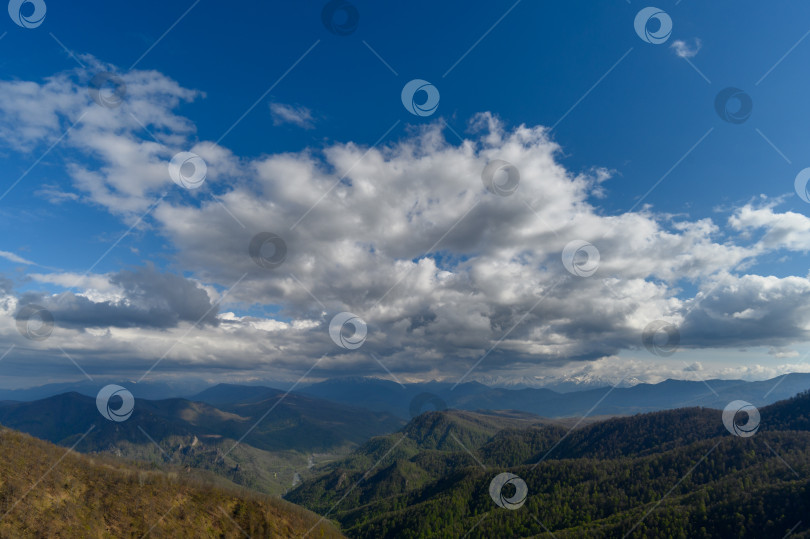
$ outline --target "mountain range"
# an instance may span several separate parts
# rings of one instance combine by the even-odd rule
[[[304,387],[299,392],[311,396],[408,418],[413,417],[411,407],[414,402],[425,404],[417,411],[425,411],[439,407],[469,410],[517,410],[551,418],[590,415],[622,415],[693,406],[700,406],[723,409],[732,400],[745,400],[757,406],[763,406],[792,396],[810,387],[810,373],[793,373],[765,381],[719,380],[696,381],[668,380],[655,384],[639,384],[629,387],[605,387],[580,391],[561,393],[545,388],[506,389],[486,386],[475,381],[458,385],[441,382],[402,384],[376,378],[339,378]]]
[[[793,373],[762,381],[753,381],[712,379],[704,381],[668,380],[655,384],[639,383],[629,385],[624,380],[614,386],[590,387],[599,384],[599,379],[589,379],[585,389],[576,390],[580,385],[557,385],[558,389],[515,386],[497,387],[474,382],[455,384],[438,381],[402,384],[385,379],[365,377],[336,378],[307,385],[301,384],[289,395],[303,395],[372,411],[391,414],[406,420],[419,412],[442,407],[472,410],[512,409],[549,417],[565,417],[581,415],[619,415],[691,406],[722,408],[731,400],[742,399],[760,407],[787,398],[810,387],[810,373]],[[120,381],[137,399],[157,400],[175,398],[205,402],[214,406],[285,393],[282,389],[291,385],[287,383],[274,387],[257,384],[219,384],[202,388],[198,383],[132,383]],[[21,390],[0,390],[0,401],[33,401],[68,392],[75,392],[95,398],[101,385],[84,381],[72,384],[54,384]],[[421,403],[421,410],[411,409]]]
[[[307,386],[293,393],[256,385],[217,384],[184,398],[150,399],[136,397],[133,413],[126,421],[111,421],[98,412],[95,397],[71,391],[34,401],[0,401],[0,424],[108,462],[148,469],[169,477],[180,477],[227,489],[236,485],[266,494],[285,495],[287,500],[334,520],[349,537],[519,537],[646,536],[666,528],[666,536],[711,537],[718,536],[783,537],[790,520],[810,508],[810,394],[784,399],[810,387],[810,375],[794,374],[763,382],[723,381],[676,381],[564,393],[541,388],[504,389],[471,382],[456,386],[439,382],[403,385],[374,378],[339,379]],[[495,474],[512,473],[528,485],[527,511],[494,510],[488,488]],[[763,422],[754,438],[731,437],[719,410],[735,399],[758,406]],[[729,499],[751,511],[738,516]],[[807,536],[799,525],[793,535]],[[791,500],[774,509],[775,500]]]
[[[761,426],[753,437],[734,437],[724,424],[721,411],[692,407],[577,424],[578,428],[532,421],[521,424],[490,414],[449,410],[422,414],[397,433],[370,440],[347,457],[324,466],[320,473],[290,492],[285,498],[336,520],[351,538],[507,537],[810,537],[810,409],[810,391],[760,409]],[[512,511],[499,505],[491,490],[494,481],[504,473],[523,484],[528,495]],[[517,494],[514,485],[509,492],[499,492],[508,499]]]

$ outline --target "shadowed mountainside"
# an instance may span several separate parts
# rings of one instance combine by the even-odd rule
[[[282,493],[292,486],[296,472],[305,475],[314,454],[342,454],[373,436],[398,430],[404,422],[387,414],[377,413],[307,397],[270,390],[252,401],[224,405],[221,409],[205,403],[176,398],[157,401],[137,400],[131,417],[124,422],[112,422],[101,416],[96,407],[95,399],[76,393],[69,393],[31,402],[0,403],[0,424],[64,446],[71,446],[93,427],[75,448],[83,452],[104,452],[169,465],[208,469],[239,484],[265,492]]]

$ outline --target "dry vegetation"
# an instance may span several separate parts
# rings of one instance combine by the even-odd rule
[[[0,537],[72,537],[91,538],[114,537],[233,537],[301,537],[319,521],[317,515],[280,499],[214,485],[198,479],[183,478],[176,473],[163,473],[135,463],[124,463],[111,457],[90,457],[73,452],[10,429],[0,428]],[[329,521],[322,521],[308,536],[314,538],[343,537]]]

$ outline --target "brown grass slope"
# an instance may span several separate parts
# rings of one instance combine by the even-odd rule
[[[177,474],[150,471],[147,466],[106,457],[87,457],[10,429],[0,427],[0,538],[26,537],[103,538],[111,537],[232,538],[240,537],[269,538],[301,537],[316,526],[308,536],[315,539],[343,537],[331,523],[302,508],[276,498],[211,485],[199,480],[179,480]]]

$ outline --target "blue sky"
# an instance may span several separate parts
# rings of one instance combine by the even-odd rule
[[[617,297],[631,297],[643,283],[661,286],[661,310],[643,315],[683,324],[683,349],[665,365],[625,336],[644,326],[638,308],[622,322],[608,332],[559,312],[520,319],[533,303],[503,299],[492,289],[483,293],[479,307],[492,332],[485,341],[456,343],[463,351],[443,368],[413,359],[447,356],[449,344],[431,341],[449,328],[481,333],[476,321],[454,322],[451,313],[473,308],[448,299],[403,310],[380,311],[372,298],[374,287],[331,281],[330,272],[306,274],[307,264],[335,264],[335,259],[290,260],[285,285],[266,284],[230,297],[215,311],[305,327],[322,335],[336,311],[360,311],[371,327],[368,344],[390,369],[410,378],[457,378],[521,319],[527,333],[480,363],[482,376],[552,376],[573,357],[576,367],[625,364],[649,376],[678,376],[683,363],[699,362],[714,375],[751,375],[733,368],[750,366],[763,376],[781,363],[799,360],[806,352],[804,310],[792,306],[789,332],[744,340],[746,329],[719,324],[716,342],[686,323],[696,292],[714,290],[712,275],[807,278],[807,205],[794,194],[793,177],[809,165],[805,119],[810,112],[805,87],[810,40],[804,40],[810,6],[796,1],[779,4],[666,2],[655,5],[672,19],[673,31],[663,44],[645,43],[632,24],[642,5],[635,2],[378,3],[353,1],[360,18],[356,30],[343,37],[327,31],[321,20],[325,3],[249,3],[234,9],[204,0],[194,3],[89,4],[81,9],[48,1],[45,21],[37,28],[21,28],[8,18],[1,29],[2,81],[9,86],[27,81],[42,87],[58,73],[76,84],[60,86],[61,98],[6,99],[2,106],[2,185],[8,187],[31,169],[0,203],[0,222],[8,232],[0,248],[37,265],[0,258],[0,272],[14,282],[13,296],[64,293],[64,275],[82,274],[104,255],[90,273],[104,280],[123,271],[181,275],[216,301],[242,273],[224,270],[200,252],[224,240],[218,236],[189,240],[176,221],[184,215],[195,223],[220,202],[248,237],[262,211],[288,210],[282,185],[297,181],[296,171],[272,168],[273,187],[252,192],[266,208],[252,208],[236,186],[266,185],[252,175],[260,164],[289,157],[300,165],[311,157],[336,179],[361,160],[328,156],[344,151],[373,163],[379,149],[408,146],[434,128],[452,146],[484,139],[470,124],[482,112],[498,118],[503,140],[521,128],[553,128],[524,145],[525,160],[546,152],[569,179],[582,178],[569,216],[537,215],[563,244],[568,219],[576,220],[582,203],[588,206],[587,234],[605,261],[594,278],[615,278],[630,287]],[[202,190],[186,192],[170,181],[110,200],[89,188],[89,174],[112,174],[96,142],[71,139],[82,132],[82,123],[53,145],[80,116],[65,103],[98,70],[151,79],[155,87],[173,80],[179,89],[128,96],[113,122],[95,126],[146,144],[164,144],[170,154],[218,141],[222,153],[205,154],[211,176]],[[690,274],[690,261],[665,277],[663,268],[632,276],[608,263],[614,257],[650,256],[611,248],[623,236],[613,230],[602,250],[602,226],[630,211],[643,211],[663,230],[680,236],[685,224],[711,220],[718,229],[706,236],[717,246],[756,249],[741,267],[697,260],[703,271]],[[498,251],[487,236],[455,242],[426,257],[424,247],[397,252],[389,237],[347,235],[318,210],[301,223],[303,237],[326,241],[330,228],[339,238],[391,256],[373,261],[384,272],[401,260],[431,260],[440,270],[482,281],[469,294],[486,287],[475,259],[497,268],[500,255],[538,269],[552,263],[533,243]],[[164,366],[195,365],[201,376],[249,376],[280,371],[294,378],[330,348],[297,348],[272,342],[270,349],[297,352],[265,361],[243,355],[234,368],[177,345]],[[106,372],[97,358],[113,349],[118,370],[135,377],[193,321],[179,316],[153,351],[125,354],[127,338],[111,333],[108,342],[75,346],[91,373]],[[436,114],[422,118],[410,114],[400,102],[401,87],[414,78],[431,82],[442,96]],[[95,304],[130,308],[152,288],[137,284],[120,292],[120,274],[108,291],[82,284],[71,291]],[[742,89],[754,102],[751,116],[740,125],[723,121],[715,110],[715,96],[727,86]],[[407,182],[459,165],[452,157],[417,163],[436,148],[425,147],[413,159],[380,157],[408,171],[396,181]],[[362,226],[374,227],[350,196],[363,182],[349,175],[324,197],[327,205],[347,201]],[[313,372],[328,376],[378,369],[365,353],[345,352],[336,366]],[[414,234],[436,239],[459,223],[466,210],[447,209],[448,223],[412,221]],[[530,207],[543,208],[543,169],[521,169],[522,189],[535,177],[535,192],[517,192]],[[397,336],[398,324],[435,326],[435,334],[411,349]],[[31,357],[58,353],[58,325],[53,337],[6,362],[19,368]],[[59,121],[44,135],[15,137],[51,107]],[[147,104],[188,122],[159,125],[137,117]],[[64,327],[82,334],[105,332],[105,325],[87,316]],[[674,242],[672,258],[693,256],[698,244]],[[547,343],[583,338],[594,341],[588,349]],[[303,213],[290,210],[273,229],[280,232]],[[763,249],[762,238],[773,226],[775,238],[792,237]],[[481,222],[497,219],[504,209],[488,205]],[[794,291],[780,290],[777,297],[802,296],[804,281]],[[502,145],[486,143],[493,153],[512,151]],[[537,240],[549,231],[535,230],[523,237]],[[394,275],[390,283],[409,282],[411,277]],[[119,326],[138,329],[138,317]],[[430,193],[420,192],[414,200],[430,201]],[[785,311],[775,298],[769,305],[777,312]],[[33,112],[18,113],[23,101]],[[768,310],[753,306],[751,317]],[[132,128],[132,117],[146,129]]]

